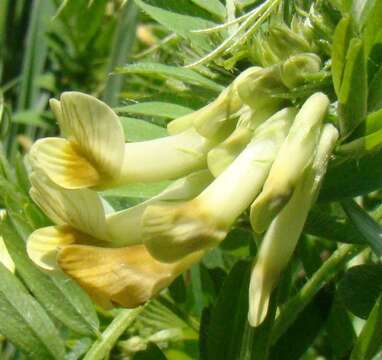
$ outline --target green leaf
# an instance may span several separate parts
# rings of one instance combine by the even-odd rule
[[[58,332],[53,323],[40,305],[26,290],[16,277],[1,264],[0,265],[0,333],[4,335],[27,355],[29,359],[40,360],[56,359],[59,360],[64,359],[65,350],[63,341],[60,338]]]
[[[271,295],[271,297],[267,315],[263,322],[259,326],[255,328],[251,327],[247,321],[245,325],[245,330],[243,340],[241,348],[240,360],[266,360],[270,359],[270,354],[269,356],[270,348],[271,332],[275,317],[277,306],[277,291]]]
[[[374,5],[378,0],[353,0],[352,3],[352,10],[351,8],[352,15],[360,30],[363,27]]]
[[[12,116],[12,122],[15,123],[29,125],[37,127],[44,129],[48,129],[53,127],[52,126],[44,120],[40,113],[32,110],[27,110],[29,111],[20,111],[16,113]]]
[[[333,201],[348,197],[354,197],[359,195],[363,195],[376,190],[382,187],[382,168],[380,165],[382,161],[382,150],[380,147],[364,153],[358,158],[350,158],[338,163],[332,164],[329,168],[324,180],[320,194],[320,201]]]
[[[103,100],[111,106],[115,106],[123,84],[123,78],[120,76],[111,74],[117,66],[123,65],[131,54],[136,37],[136,30],[138,19],[138,15],[139,13],[138,8],[134,1],[129,1],[123,5],[122,9],[119,10],[118,20],[116,28],[114,32],[111,53],[110,51],[109,61],[107,69],[107,73],[108,77],[106,83],[103,95]]]
[[[210,40],[208,37],[198,34],[192,32],[192,30],[196,30],[208,28],[217,25],[212,21],[210,14],[187,0],[136,0],[137,5],[139,6],[149,15],[155,20],[170,30],[191,41],[193,45],[205,49],[210,49]]]
[[[334,87],[336,92],[337,96],[339,96],[342,79],[345,65],[346,50],[348,49],[349,44],[352,33],[351,24],[351,20],[350,16],[344,16],[338,24],[335,30],[333,38],[332,53],[332,66],[331,68]]]
[[[382,109],[380,109],[370,114],[369,114],[366,120],[366,130],[365,128],[366,134],[370,134],[382,129]],[[381,102],[381,106],[382,108],[382,104]]]
[[[19,275],[36,298],[52,316],[59,320],[69,328],[79,334],[95,336],[98,332],[99,322],[93,304],[89,298],[79,286],[72,280],[62,273],[44,273],[35,266],[26,254],[24,242],[17,234],[10,224],[2,222],[1,231],[5,242],[12,258],[15,263]]]
[[[23,63],[21,77],[21,85],[17,108],[20,110],[28,108],[36,104],[39,89],[37,80],[43,71],[47,54],[47,43],[45,33],[49,24],[49,21],[54,12],[54,3],[50,0],[35,0],[32,4],[32,11],[27,35],[26,48],[25,46],[26,52],[23,58]]]
[[[163,102],[151,101],[153,102],[144,102],[115,108],[116,113],[125,113],[137,115],[142,115],[160,117],[173,119],[193,112],[193,110],[189,108],[176,104],[169,103]]]
[[[371,218],[369,214],[357,204],[354,200],[347,199],[342,201],[342,205],[344,210],[361,234],[362,234],[365,241],[373,250],[378,256],[382,256],[382,228],[375,220]]]
[[[365,0],[365,5],[364,9],[366,10],[364,13],[365,15],[362,20],[362,24],[364,25],[363,37],[365,42],[365,52],[366,56],[369,56],[375,44],[382,42],[382,30],[380,24],[380,20],[382,16],[382,3],[378,0]]]
[[[376,301],[382,292],[382,265],[370,264],[365,264],[352,267],[347,271],[341,280],[338,285],[338,293],[341,300],[351,313],[366,320]]]
[[[241,349],[244,333],[245,325],[247,321],[248,307],[248,292],[251,263],[246,261],[238,261],[235,265],[226,279],[220,292],[217,300],[211,311],[209,325],[207,331],[207,339],[200,339],[206,343],[205,349],[206,351],[201,358],[203,360],[215,360],[227,359],[234,360],[240,358]]]
[[[342,138],[348,137],[365,119],[367,112],[367,98],[368,94],[367,85],[367,78],[366,63],[364,57],[363,41],[354,37],[350,42],[345,61],[345,67],[343,73],[343,77],[338,98],[338,102],[339,124]]]
[[[193,70],[180,67],[162,64],[158,63],[145,62],[143,63],[139,63],[126,65],[123,67],[116,69],[116,72],[124,74],[136,74],[149,75],[155,77],[162,77],[170,79],[174,78],[183,82],[207,88],[214,91],[218,92],[222,91],[224,87],[209,79],[203,76],[197,72]]]
[[[323,288],[305,308],[298,316],[288,329],[271,348],[269,359],[276,360],[292,360],[299,359],[311,345],[325,324],[328,317],[333,299],[333,292],[328,290],[327,288]]]
[[[382,129],[381,129],[365,136],[356,139],[352,141],[338,147],[337,152],[339,155],[349,158],[353,158],[357,159],[361,157],[371,151],[377,150],[381,148],[382,142]],[[377,123],[371,124],[370,122],[365,126],[377,126]]]
[[[352,222],[348,221],[345,217],[336,216],[330,213],[330,209],[324,206],[317,206],[316,204],[310,212],[307,221],[306,221],[304,230],[309,234],[324,238],[329,240],[347,243],[364,243],[362,235]]]
[[[172,181],[164,181],[153,183],[138,183],[130,184],[120,187],[107,190],[102,192],[101,194],[106,197],[113,197],[132,198],[145,199],[150,198],[158,194],[166,188]]]
[[[89,0],[65,0],[60,7],[60,8],[54,19],[54,25],[58,25],[57,22],[60,21],[66,25],[60,30],[64,33],[70,30],[70,37],[75,41],[77,46],[85,48],[99,30],[104,17],[108,0],[100,0],[94,1],[89,5]]]
[[[380,296],[378,300],[374,306],[366,323],[363,328],[356,344],[350,357],[350,360],[371,360],[381,347],[382,343],[382,334],[381,330],[382,326],[382,296]]]
[[[125,136],[125,140],[131,142],[135,142],[155,139],[167,136],[167,130],[164,128],[144,120],[133,118],[123,117],[119,117],[124,131]]]
[[[203,0],[191,0],[193,3],[206,10],[207,11],[223,20],[225,18],[226,14],[226,9],[222,3],[218,0],[207,0],[209,1]]]
[[[89,349],[93,342],[92,339],[88,338],[80,338],[82,339],[77,339],[70,341],[68,345],[69,345],[71,349],[66,355],[65,360],[77,360],[81,358]]]
[[[356,338],[356,334],[353,326],[352,321],[346,308],[343,303],[339,298],[340,297],[336,295],[330,311],[330,315],[329,316],[325,328],[328,334],[330,345],[335,358],[340,359],[344,359],[351,349]]]
[[[382,108],[382,65],[374,76],[369,88],[368,110],[370,111],[374,111],[378,110]]]

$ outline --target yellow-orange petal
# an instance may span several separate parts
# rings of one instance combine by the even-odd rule
[[[128,308],[135,307],[145,302],[156,295],[159,291],[168,286],[180,272],[184,270],[200,257],[189,258],[186,262],[173,264],[164,264],[159,262],[152,258],[143,245],[138,245],[115,249],[77,245],[65,246],[66,247],[59,251],[58,262],[63,271],[75,279],[91,295],[96,295],[102,299],[107,298],[111,301]]]

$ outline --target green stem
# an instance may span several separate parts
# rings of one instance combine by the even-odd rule
[[[275,344],[277,341],[293,323],[301,312],[310,302],[323,286],[327,284],[348,261],[365,248],[359,245],[343,244],[324,263],[307,282],[300,291],[285,306],[275,323],[272,333],[271,340],[271,344]]]
[[[126,329],[136,318],[140,314],[144,307],[139,307],[135,309],[127,309],[121,310],[111,323],[102,334],[100,338],[94,343],[87,353],[83,360],[102,360],[109,354],[117,340],[123,333]]]

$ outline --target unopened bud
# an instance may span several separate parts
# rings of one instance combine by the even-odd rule
[[[320,58],[316,55],[312,53],[305,53],[292,56],[284,62],[284,63],[281,67],[281,78],[284,85],[291,89],[303,84],[306,80],[306,75],[313,74],[319,72],[321,66],[321,62]]]

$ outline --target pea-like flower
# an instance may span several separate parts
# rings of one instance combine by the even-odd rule
[[[210,248],[217,245],[226,235],[229,229],[236,219],[250,204],[260,191],[278,151],[286,136],[296,113],[293,108],[287,108],[278,112],[256,129],[252,140],[230,165],[199,195],[191,201],[175,205],[171,204],[147,207],[142,218],[144,243],[151,254],[160,261],[173,262],[195,251]]]
[[[251,211],[250,215],[252,227],[255,231],[260,233],[266,230],[275,215],[279,212],[289,199],[298,181],[305,170],[312,162],[319,138],[323,120],[327,112],[329,104],[329,99],[322,93],[315,93],[307,99],[298,113],[287,137],[282,145],[280,150],[273,164],[262,191],[251,206]]]
[[[266,316],[268,308],[270,295],[278,280],[282,272],[287,265],[292,255],[302,231],[309,211],[316,198],[322,179],[326,171],[328,160],[338,137],[338,132],[334,126],[327,124],[323,129],[318,146],[316,149],[313,161],[304,171],[298,180],[291,197],[285,206],[275,218],[266,232],[261,244],[251,275],[249,294],[249,312],[248,316],[249,322],[252,326],[257,326],[261,324]]]
[[[77,92],[66,92],[61,95],[60,101],[52,99],[50,104],[65,138],[46,138],[38,140],[33,146],[30,153],[30,157],[35,167],[42,168],[52,181],[64,188],[72,189],[88,187],[103,188],[134,182],[146,182],[180,178],[192,172],[206,167],[206,155],[214,143],[199,135],[192,127],[177,135],[153,140],[134,143],[125,143],[123,130],[118,117],[107,105],[91,96]]]
[[[61,269],[79,282],[100,305],[107,307],[113,302],[128,307],[133,307],[148,300],[169,284],[183,271],[201,258],[202,252],[196,253],[173,264],[163,264],[152,257],[141,243],[140,218],[145,208],[150,204],[158,202],[184,200],[197,195],[211,179],[211,175],[206,171],[201,171],[177,182],[157,196],[135,207],[119,212],[106,215],[100,198],[96,192],[88,189],[65,189],[57,186],[41,173],[31,175],[31,196],[44,212],[56,225],[38,229],[31,234],[27,243],[27,253],[37,265],[47,270]]]

